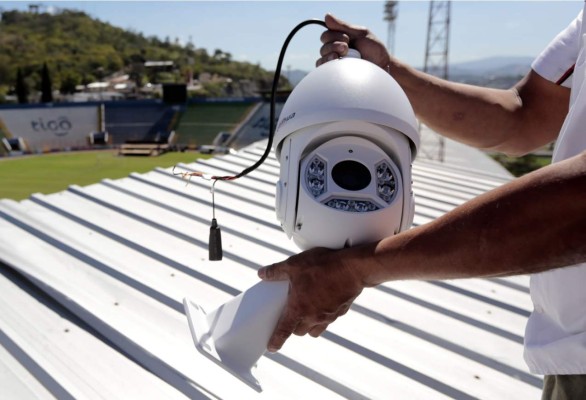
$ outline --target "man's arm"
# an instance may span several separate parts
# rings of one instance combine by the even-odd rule
[[[281,263],[260,269],[259,276],[266,280],[290,280],[290,288],[287,305],[268,344],[269,351],[277,351],[291,334],[319,336],[333,320],[345,313],[363,288],[394,280],[415,279],[423,280],[497,276],[534,273],[586,261],[586,152],[578,156],[534,172],[472,200],[432,222],[369,245],[340,250],[315,249],[296,255]],[[488,89],[444,81],[411,68],[390,57],[384,46],[365,28],[349,25],[328,15],[325,20],[329,30],[322,34],[321,56],[318,65],[346,54],[349,44],[361,52],[363,57],[390,72],[406,92],[419,118],[436,131],[456,140],[481,148],[498,150],[512,154],[521,154],[548,143],[557,136],[568,108],[569,90],[555,85],[532,72],[511,90]]]
[[[569,89],[553,84],[532,71],[512,88],[507,90],[486,88],[446,81],[419,71],[390,56],[381,42],[364,27],[354,26],[327,14],[325,21],[329,29],[322,34],[321,58],[317,61],[318,65],[346,54],[349,45],[361,52],[363,57],[389,72],[397,81],[406,93],[419,119],[435,131],[447,137],[478,148],[494,150],[514,155],[524,154],[555,140],[568,110]]]
[[[292,257],[284,262],[260,269],[259,276],[266,280],[287,280],[291,282],[287,306],[268,344],[269,351],[277,351],[292,333],[318,335],[339,316],[344,314],[363,288],[394,280],[417,279],[422,280],[501,276],[541,272],[586,261],[586,152],[577,156],[534,172],[478,197],[429,223],[372,244],[334,251],[323,249],[314,249]]]

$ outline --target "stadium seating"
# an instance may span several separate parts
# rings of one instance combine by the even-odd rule
[[[142,140],[146,142],[163,143],[168,143],[172,131],[173,133],[174,126],[181,111],[181,107],[177,106],[173,106],[167,108],[163,113],[159,119],[153,124],[147,133],[142,139]]]
[[[105,102],[106,129],[113,138],[113,144],[122,144],[131,141],[143,140],[151,130],[152,127],[162,118],[169,106],[159,102],[145,101],[134,101],[130,102]]]
[[[178,137],[178,143],[193,146],[207,145],[212,144],[219,132],[233,132],[257,104],[258,98],[254,101],[252,100],[237,102],[222,101],[214,102],[199,102],[188,104],[185,112],[181,114],[176,130]]]

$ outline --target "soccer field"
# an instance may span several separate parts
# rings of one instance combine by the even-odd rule
[[[65,190],[70,185],[74,184],[83,186],[98,182],[105,178],[116,179],[124,177],[133,172],[146,172],[158,167],[169,167],[181,162],[186,163],[193,162],[198,158],[208,158],[208,156],[192,152],[170,152],[157,157],[138,157],[118,156],[116,150],[100,151],[60,153],[12,158],[0,158],[0,199],[5,198],[20,200],[24,199],[35,193],[42,193],[47,194]]]

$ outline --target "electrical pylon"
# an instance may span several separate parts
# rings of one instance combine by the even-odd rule
[[[449,75],[448,66],[449,36],[451,5],[451,1],[439,1],[431,0],[430,3],[425,57],[423,71],[436,76],[447,80]],[[443,136],[437,135],[437,144],[428,149],[427,153],[428,158],[437,159],[443,163],[445,156],[445,145]]]

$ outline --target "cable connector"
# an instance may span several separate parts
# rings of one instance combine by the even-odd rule
[[[222,260],[223,256],[222,244],[221,235],[221,230],[217,223],[217,219],[213,217],[210,229],[209,240],[209,261],[217,261]]]

